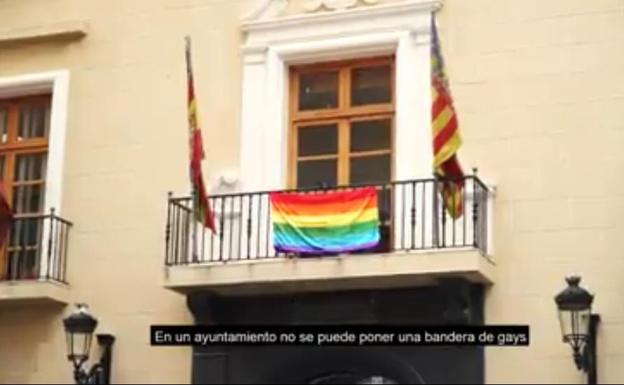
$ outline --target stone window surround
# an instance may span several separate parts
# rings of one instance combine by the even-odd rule
[[[431,30],[431,13],[441,9],[442,0],[405,0],[400,2],[308,14],[263,19],[260,12],[253,13],[252,19],[242,22],[242,30],[246,35],[242,48],[243,68],[241,132],[240,183],[239,188],[245,192],[287,188],[288,164],[288,69],[290,65],[387,55],[395,55],[395,104],[394,178],[398,180],[427,179],[432,178],[433,146],[431,127],[430,56]],[[488,239],[487,254],[493,256],[494,200],[488,200]],[[488,185],[492,198],[496,193],[496,185]],[[267,10],[271,0],[266,0],[262,10]],[[468,192],[469,203],[473,195]]]
[[[25,74],[0,78],[0,98],[8,98],[20,96],[47,93],[52,93],[46,177],[45,184],[44,213],[48,214],[53,207],[56,215],[62,215],[61,206],[62,199],[63,167],[65,155],[65,145],[67,126],[69,82],[70,75],[68,70],[59,70],[57,71]],[[40,270],[42,278],[47,268],[47,258],[41,258]],[[44,225],[42,239],[48,239],[50,227]],[[47,255],[48,243],[43,241],[41,255]]]
[[[20,96],[47,93],[52,93],[48,153],[46,177],[44,212],[48,213],[54,207],[56,214],[61,215],[62,192],[64,153],[67,124],[69,82],[69,71],[65,70],[58,71],[26,74],[7,77],[0,77],[0,98],[8,98]]]
[[[431,13],[441,6],[440,0],[404,0],[406,1],[348,9],[242,22],[242,30],[246,34],[243,48],[243,73],[240,176],[243,189],[247,191],[285,188],[287,179],[288,87],[288,66],[298,64],[395,54],[396,62],[396,95],[395,179],[402,180],[432,177],[432,138],[430,130],[431,112],[430,75],[430,31]]]

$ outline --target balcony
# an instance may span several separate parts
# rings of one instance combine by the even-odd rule
[[[48,215],[19,215],[13,220],[8,239],[8,244],[0,253],[0,260],[2,264],[0,268],[0,305],[58,304],[63,305],[68,303],[68,291],[66,279],[68,239],[72,223],[56,215],[53,210]]]
[[[319,256],[301,255],[276,251],[273,244],[273,227],[270,198],[271,191],[254,192],[212,196],[211,203],[217,223],[218,233],[214,234],[192,219],[192,199],[169,196],[166,232],[165,287],[181,293],[205,290],[227,295],[297,291],[316,291],[403,287],[435,284],[441,278],[463,278],[469,281],[489,285],[494,281],[494,265],[490,256],[490,219],[492,208],[492,193],[476,175],[463,178],[464,187],[463,199],[464,215],[454,219],[444,207],[440,193],[443,184],[455,181],[429,179],[404,181],[364,186],[343,186],[334,188],[284,191],[305,194],[323,194],[329,191],[353,190],[373,186],[377,189],[380,242],[376,248],[365,251]]]

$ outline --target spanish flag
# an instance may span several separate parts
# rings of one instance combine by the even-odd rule
[[[457,153],[462,143],[458,128],[457,114],[454,108],[447,77],[444,71],[444,66],[434,14],[432,14],[431,74],[432,84],[432,121],[434,157],[434,173],[442,179],[441,186],[441,192],[444,204],[450,216],[456,219],[462,216],[464,212],[463,201],[463,196],[465,184],[464,179],[464,174],[457,158]]]
[[[3,247],[7,237],[13,219],[13,215],[10,206],[6,197],[2,182],[0,182],[0,249]]]
[[[201,168],[201,163],[205,156],[201,131],[199,127],[198,120],[191,57],[191,46],[190,37],[186,37],[186,56],[187,72],[188,94],[188,114],[190,137],[190,176],[193,194],[193,210],[196,220],[216,233],[214,216],[210,206]]]

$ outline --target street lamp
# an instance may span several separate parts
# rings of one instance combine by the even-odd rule
[[[95,364],[88,371],[83,365],[88,361],[92,338],[94,332],[97,326],[98,322],[89,312],[86,304],[76,304],[76,310],[63,320],[67,342],[67,359],[74,364],[74,378],[77,384],[110,384],[110,371],[112,352],[112,346],[115,340],[114,336],[107,334],[97,334],[98,344],[103,348],[103,352],[99,362]]]
[[[581,279],[578,275],[565,278],[568,286],[554,298],[558,308],[559,318],[563,340],[572,347],[575,362],[578,369],[583,371],[588,374],[588,384],[597,384],[596,361],[596,331],[597,325],[600,321],[600,316],[596,314],[591,314],[591,308],[593,300],[593,295],[583,288],[579,286]]]

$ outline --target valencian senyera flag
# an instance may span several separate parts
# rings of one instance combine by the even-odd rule
[[[431,76],[432,86],[432,121],[434,157],[434,173],[442,180],[440,189],[445,208],[451,217],[456,219],[462,216],[464,212],[463,199],[465,185],[464,174],[457,158],[457,153],[462,143],[459,131],[457,116],[451,95],[449,84],[445,72],[438,33],[435,21],[435,15],[432,14]]]
[[[7,237],[13,218],[12,211],[9,204],[3,187],[2,182],[0,182],[0,249],[3,247]]]
[[[329,254],[372,249],[380,243],[379,222],[379,216],[377,190],[373,187],[367,187],[348,191],[332,191],[315,194],[275,192],[270,195],[274,235],[274,246],[277,252],[294,253],[305,255],[316,255]]]
[[[192,186],[193,210],[196,220],[200,222],[214,232],[216,232],[214,217],[209,201],[205,185],[201,167],[201,163],[205,156],[203,146],[203,142],[201,132],[198,121],[197,104],[194,88],[194,82],[191,55],[191,46],[190,37],[186,37],[186,58],[187,72],[188,94],[188,116],[190,136],[190,178]]]

